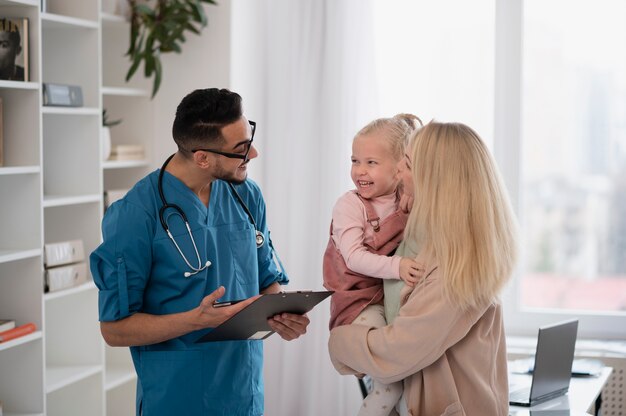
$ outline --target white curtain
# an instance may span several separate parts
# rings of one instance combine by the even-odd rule
[[[232,0],[231,59],[232,88],[243,95],[246,115],[259,123],[255,140],[261,156],[251,164],[251,177],[261,185],[266,199],[271,236],[291,279],[288,289],[322,289],[322,257],[327,243],[332,207],[337,197],[353,187],[349,176],[351,141],[357,130],[377,116],[372,19],[370,0]],[[311,322],[308,333],[296,342],[285,342],[275,335],[265,342],[265,403],[267,415],[356,415],[361,399],[356,377],[337,375],[330,362],[327,352],[329,300],[310,313]]]

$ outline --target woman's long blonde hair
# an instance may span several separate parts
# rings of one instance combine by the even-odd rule
[[[405,232],[405,238],[417,242],[421,252],[434,259],[438,265],[443,281],[443,296],[463,309],[482,306],[494,301],[512,273],[517,257],[517,225],[506,190],[497,168],[488,150],[476,132],[464,124],[431,122],[414,134],[410,148],[415,197]]]

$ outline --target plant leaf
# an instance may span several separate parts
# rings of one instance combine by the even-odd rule
[[[152,92],[151,99],[155,96],[160,87],[162,76],[162,68],[160,58],[161,57],[157,56],[155,58],[155,76],[153,84],[153,88]]]
[[[185,34],[186,30],[200,36],[201,29],[207,25],[208,21],[203,4],[218,4],[213,0],[127,0],[132,6],[129,46],[126,53],[131,63],[125,78],[127,82],[134,76],[143,60],[144,66],[144,76],[148,78],[153,77],[152,98],[156,95],[161,83],[163,75],[163,70],[160,58],[160,53],[174,52],[182,53],[182,46],[186,40]]]
[[[155,55],[154,55],[147,50],[144,54],[144,73],[145,77],[149,78],[152,74],[155,69],[155,63],[156,59]]]
[[[139,4],[135,6],[135,11],[139,14],[143,14],[143,15],[155,17],[156,15],[156,11],[146,4]]]

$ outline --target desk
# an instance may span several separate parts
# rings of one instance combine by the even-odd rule
[[[517,406],[510,406],[510,415],[523,416],[527,415],[534,416],[578,416],[587,415],[590,408],[596,408],[602,390],[612,372],[612,367],[604,367],[600,375],[595,377],[575,377],[571,378],[569,392],[565,395],[553,399],[528,408]],[[531,375],[513,374],[509,374],[510,383],[515,384],[530,379]]]

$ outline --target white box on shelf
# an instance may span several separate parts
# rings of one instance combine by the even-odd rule
[[[73,263],[81,261],[85,258],[83,240],[73,240],[47,244],[44,245],[44,262],[47,268],[50,267]]]
[[[85,262],[48,269],[46,271],[46,288],[48,292],[53,292],[73,287],[85,282],[87,279],[87,266]]]

